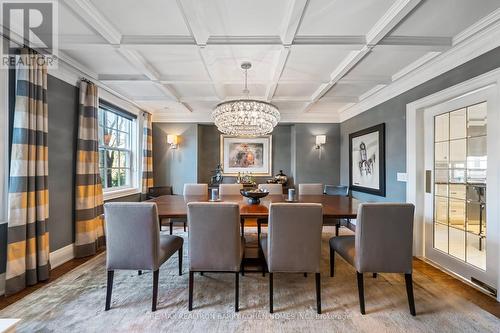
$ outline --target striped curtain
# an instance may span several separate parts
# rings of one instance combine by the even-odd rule
[[[48,175],[48,145],[47,141],[48,127],[47,82],[47,70],[42,56],[24,48],[17,57],[16,66],[16,84],[15,107],[13,119],[12,142],[8,201],[9,201],[7,258],[5,294],[10,295],[26,287],[49,278],[50,265],[49,260],[49,237],[48,228],[49,204]]]
[[[143,115],[144,119],[143,120],[143,162],[142,185],[142,192],[147,193],[149,187],[153,187],[153,170],[152,147],[152,117],[150,113],[144,112]]]
[[[100,247],[104,246],[103,196],[99,168],[98,133],[98,93],[96,84],[84,81],[80,82],[79,119],[76,164],[75,191],[75,257],[82,257],[95,254]]]

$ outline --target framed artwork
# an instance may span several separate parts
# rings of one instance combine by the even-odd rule
[[[220,159],[223,170],[223,174],[229,176],[236,176],[239,172],[243,173],[247,173],[251,172],[254,176],[272,176],[272,136],[250,137],[237,137],[225,135],[221,135],[220,142]]]
[[[381,196],[385,196],[385,132],[385,124],[384,123],[353,133],[349,134],[349,162],[350,186],[351,190],[368,193]]]

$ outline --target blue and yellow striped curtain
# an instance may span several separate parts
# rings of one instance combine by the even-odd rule
[[[10,295],[23,289],[28,285],[32,285],[49,278],[50,267],[49,258],[49,235],[48,231],[49,203],[48,176],[48,142],[47,69],[41,56],[27,49],[22,49],[16,64],[16,84],[15,107],[13,119],[12,142],[9,182],[9,195],[8,234],[6,278],[5,294]]]
[[[82,80],[80,84],[79,119],[76,164],[75,191],[75,257],[82,257],[95,254],[100,247],[105,246],[104,234],[103,207],[103,196],[102,185],[99,170],[98,131],[98,90],[96,85]]]
[[[143,117],[143,157],[142,188],[142,192],[147,193],[149,187],[153,187],[153,170],[152,147],[152,117],[150,113],[144,112]]]

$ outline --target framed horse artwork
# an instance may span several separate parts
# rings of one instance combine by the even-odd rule
[[[380,196],[385,196],[385,138],[385,124],[384,123],[349,134],[349,161],[350,187],[352,191],[363,192]]]

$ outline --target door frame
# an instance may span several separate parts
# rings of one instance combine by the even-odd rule
[[[406,105],[406,160],[407,174],[406,201],[415,204],[414,235],[413,251],[415,256],[425,259],[425,182],[424,115],[425,109],[463,96],[490,86],[494,92],[492,96],[492,108],[497,111],[488,120],[488,132],[493,133],[500,133],[500,68],[499,68],[415,101]],[[495,186],[500,189],[500,176],[497,172],[488,178],[488,187]],[[488,162],[488,168],[500,170],[498,158]],[[500,213],[496,208],[488,219],[500,220]],[[490,205],[500,206],[500,198],[490,198]],[[496,147],[500,146],[500,136],[496,136]],[[489,233],[500,233],[500,227],[497,231],[489,229]],[[497,253],[500,253],[500,241],[497,245]],[[500,286],[500,273],[497,279],[497,286]],[[500,293],[497,293],[497,301],[500,301]],[[500,266],[500,255],[499,257],[497,266]]]

